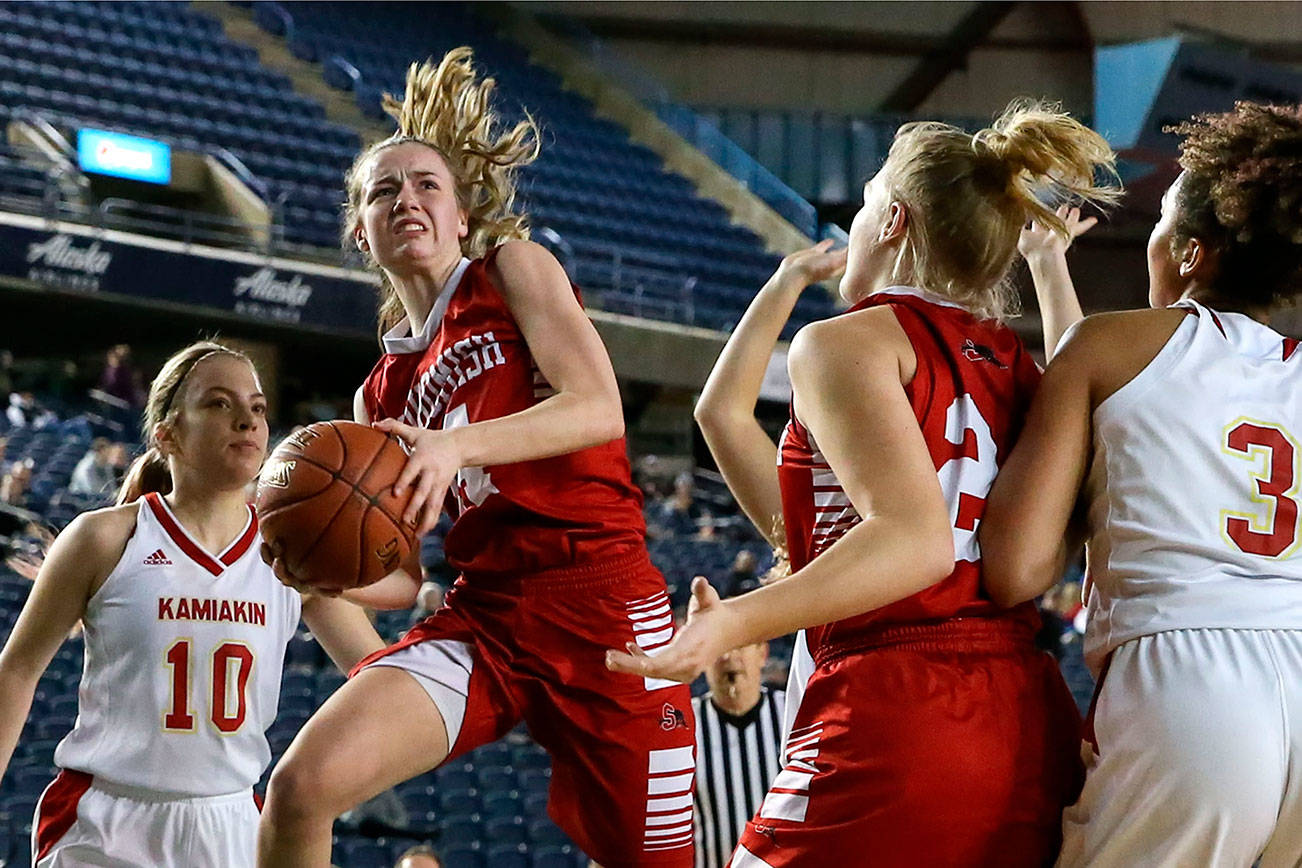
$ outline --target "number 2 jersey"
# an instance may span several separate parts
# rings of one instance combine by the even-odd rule
[[[600,445],[549,458],[461,470],[450,487],[445,506],[454,523],[445,540],[445,557],[452,567],[465,573],[530,573],[618,556],[645,544],[641,492],[633,485],[623,437]],[[383,338],[385,352],[362,387],[366,408],[371,421],[389,418],[427,429],[447,429],[506,416],[532,407],[554,393],[535,363],[516,321],[488,273],[496,250],[475,261],[463,259],[439,294],[421,331],[413,336],[406,319]]]
[[[88,602],[84,619],[85,659],[75,726],[56,748],[55,764],[120,785],[141,788],[178,798],[222,795],[246,790],[256,783],[272,757],[264,732],[276,718],[285,648],[300,620],[300,595],[280,583],[258,555],[261,539],[252,507],[245,529],[224,552],[212,556],[188,535],[160,496],[150,493],[139,499],[136,525],[119,562]]]
[[[1134,378],[1101,403],[1094,412],[1094,456],[1086,486],[1090,526],[1087,661],[1097,672],[1108,652],[1126,641],[1161,631],[1181,629],[1302,629],[1302,552],[1299,545],[1299,503],[1302,499],[1302,355],[1297,342],[1242,314],[1214,312],[1191,300],[1176,305],[1191,310],[1153,360]]]
[[[848,313],[874,306],[889,306],[908,337],[917,359],[917,373],[905,389],[935,466],[950,513],[956,562],[952,573],[946,579],[898,602],[808,631],[809,648],[817,660],[832,649],[866,647],[882,629],[908,624],[927,624],[953,618],[993,618],[1024,622],[1029,636],[1039,619],[1032,602],[1005,611],[989,600],[982,588],[977,528],[999,465],[1008,458],[1041,375],[1017,334],[995,321],[978,319],[963,308],[922,290],[892,286],[857,303]],[[861,520],[811,433],[796,417],[793,409],[780,443],[778,468],[791,569],[803,568]],[[872,443],[862,444],[871,463]]]

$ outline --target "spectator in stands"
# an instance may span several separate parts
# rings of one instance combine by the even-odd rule
[[[780,752],[783,736],[785,692],[764,685],[762,677],[768,656],[768,643],[761,642],[726,652],[704,671],[710,692],[692,699],[697,725],[695,816],[694,828],[697,868],[723,868],[728,862],[748,820],[757,814],[767,789],[782,767]]]
[[[670,536],[691,537],[698,534],[705,511],[694,499],[694,482],[690,472],[684,471],[675,478],[673,494],[663,502],[657,522]]]
[[[74,494],[98,495],[115,488],[117,481],[117,469],[114,465],[113,456],[113,444],[106,437],[94,439],[90,448],[75,467],[70,480],[69,491]]]
[[[30,391],[10,393],[6,415],[10,426],[14,428],[38,427],[37,422],[40,417],[40,411],[34,396]]]
[[[25,505],[27,500],[27,491],[29,487],[34,466],[34,459],[28,458],[10,464],[0,482],[0,501],[6,504],[20,507]]]
[[[128,344],[119,344],[110,348],[106,354],[105,367],[98,385],[99,390],[125,403],[134,410],[144,406],[144,394],[141,377],[131,358],[131,350]]]
[[[1036,645],[1060,659],[1063,655],[1063,644],[1070,639],[1071,624],[1060,613],[1060,596],[1063,586],[1059,584],[1052,587],[1045,592],[1038,605],[1041,624],[1036,636]]]
[[[443,864],[432,846],[424,844],[411,847],[403,853],[395,864],[395,868],[442,868]]]
[[[0,396],[8,396],[14,389],[13,366],[14,358],[12,352],[8,350],[0,350]]]
[[[724,578],[719,589],[721,596],[733,596],[748,590],[758,583],[757,573],[758,559],[750,549],[742,548],[737,552],[730,571]]]

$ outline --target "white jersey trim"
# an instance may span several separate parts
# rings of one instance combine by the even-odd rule
[[[463,256],[439,293],[419,333],[413,335],[410,322],[405,316],[391,329],[383,335],[382,341],[386,354],[395,355],[422,352],[429,347],[446,311],[452,297],[471,261]]]

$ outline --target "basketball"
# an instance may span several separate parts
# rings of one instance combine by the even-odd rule
[[[399,567],[417,543],[414,527],[401,520],[408,498],[396,498],[391,489],[408,457],[397,439],[371,427],[346,421],[317,422],[290,435],[273,450],[262,469],[257,486],[256,503],[263,537],[299,581],[321,590],[340,591],[372,584]]]

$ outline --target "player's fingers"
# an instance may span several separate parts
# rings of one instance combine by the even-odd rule
[[[425,502],[421,520],[417,528],[417,537],[422,537],[432,531],[437,524],[442,512],[442,508],[447,490],[447,485],[440,487],[432,487]]]
[[[1077,237],[1084,233],[1097,224],[1099,218],[1091,216],[1076,223],[1072,228],[1072,233],[1073,237]]]
[[[260,556],[264,563],[268,565],[272,565],[275,558],[274,554],[268,542],[264,541],[260,544],[259,552]]]
[[[719,597],[717,592],[705,577],[701,576],[697,576],[693,579],[691,590],[693,596],[693,600],[698,604],[698,608],[702,608],[713,604],[718,601]]]
[[[432,480],[429,473],[417,471],[420,475],[409,481],[411,485],[411,494],[402,519],[408,524],[419,527],[421,522],[421,514],[432,486]],[[404,487],[403,477],[408,475],[405,469],[394,489],[396,494]]]
[[[395,419],[384,419],[372,423],[372,427],[408,440],[413,432],[418,430],[409,425],[402,423]]]
[[[401,497],[423,471],[424,467],[420,459],[414,455],[408,458],[393,487],[394,496]]]

